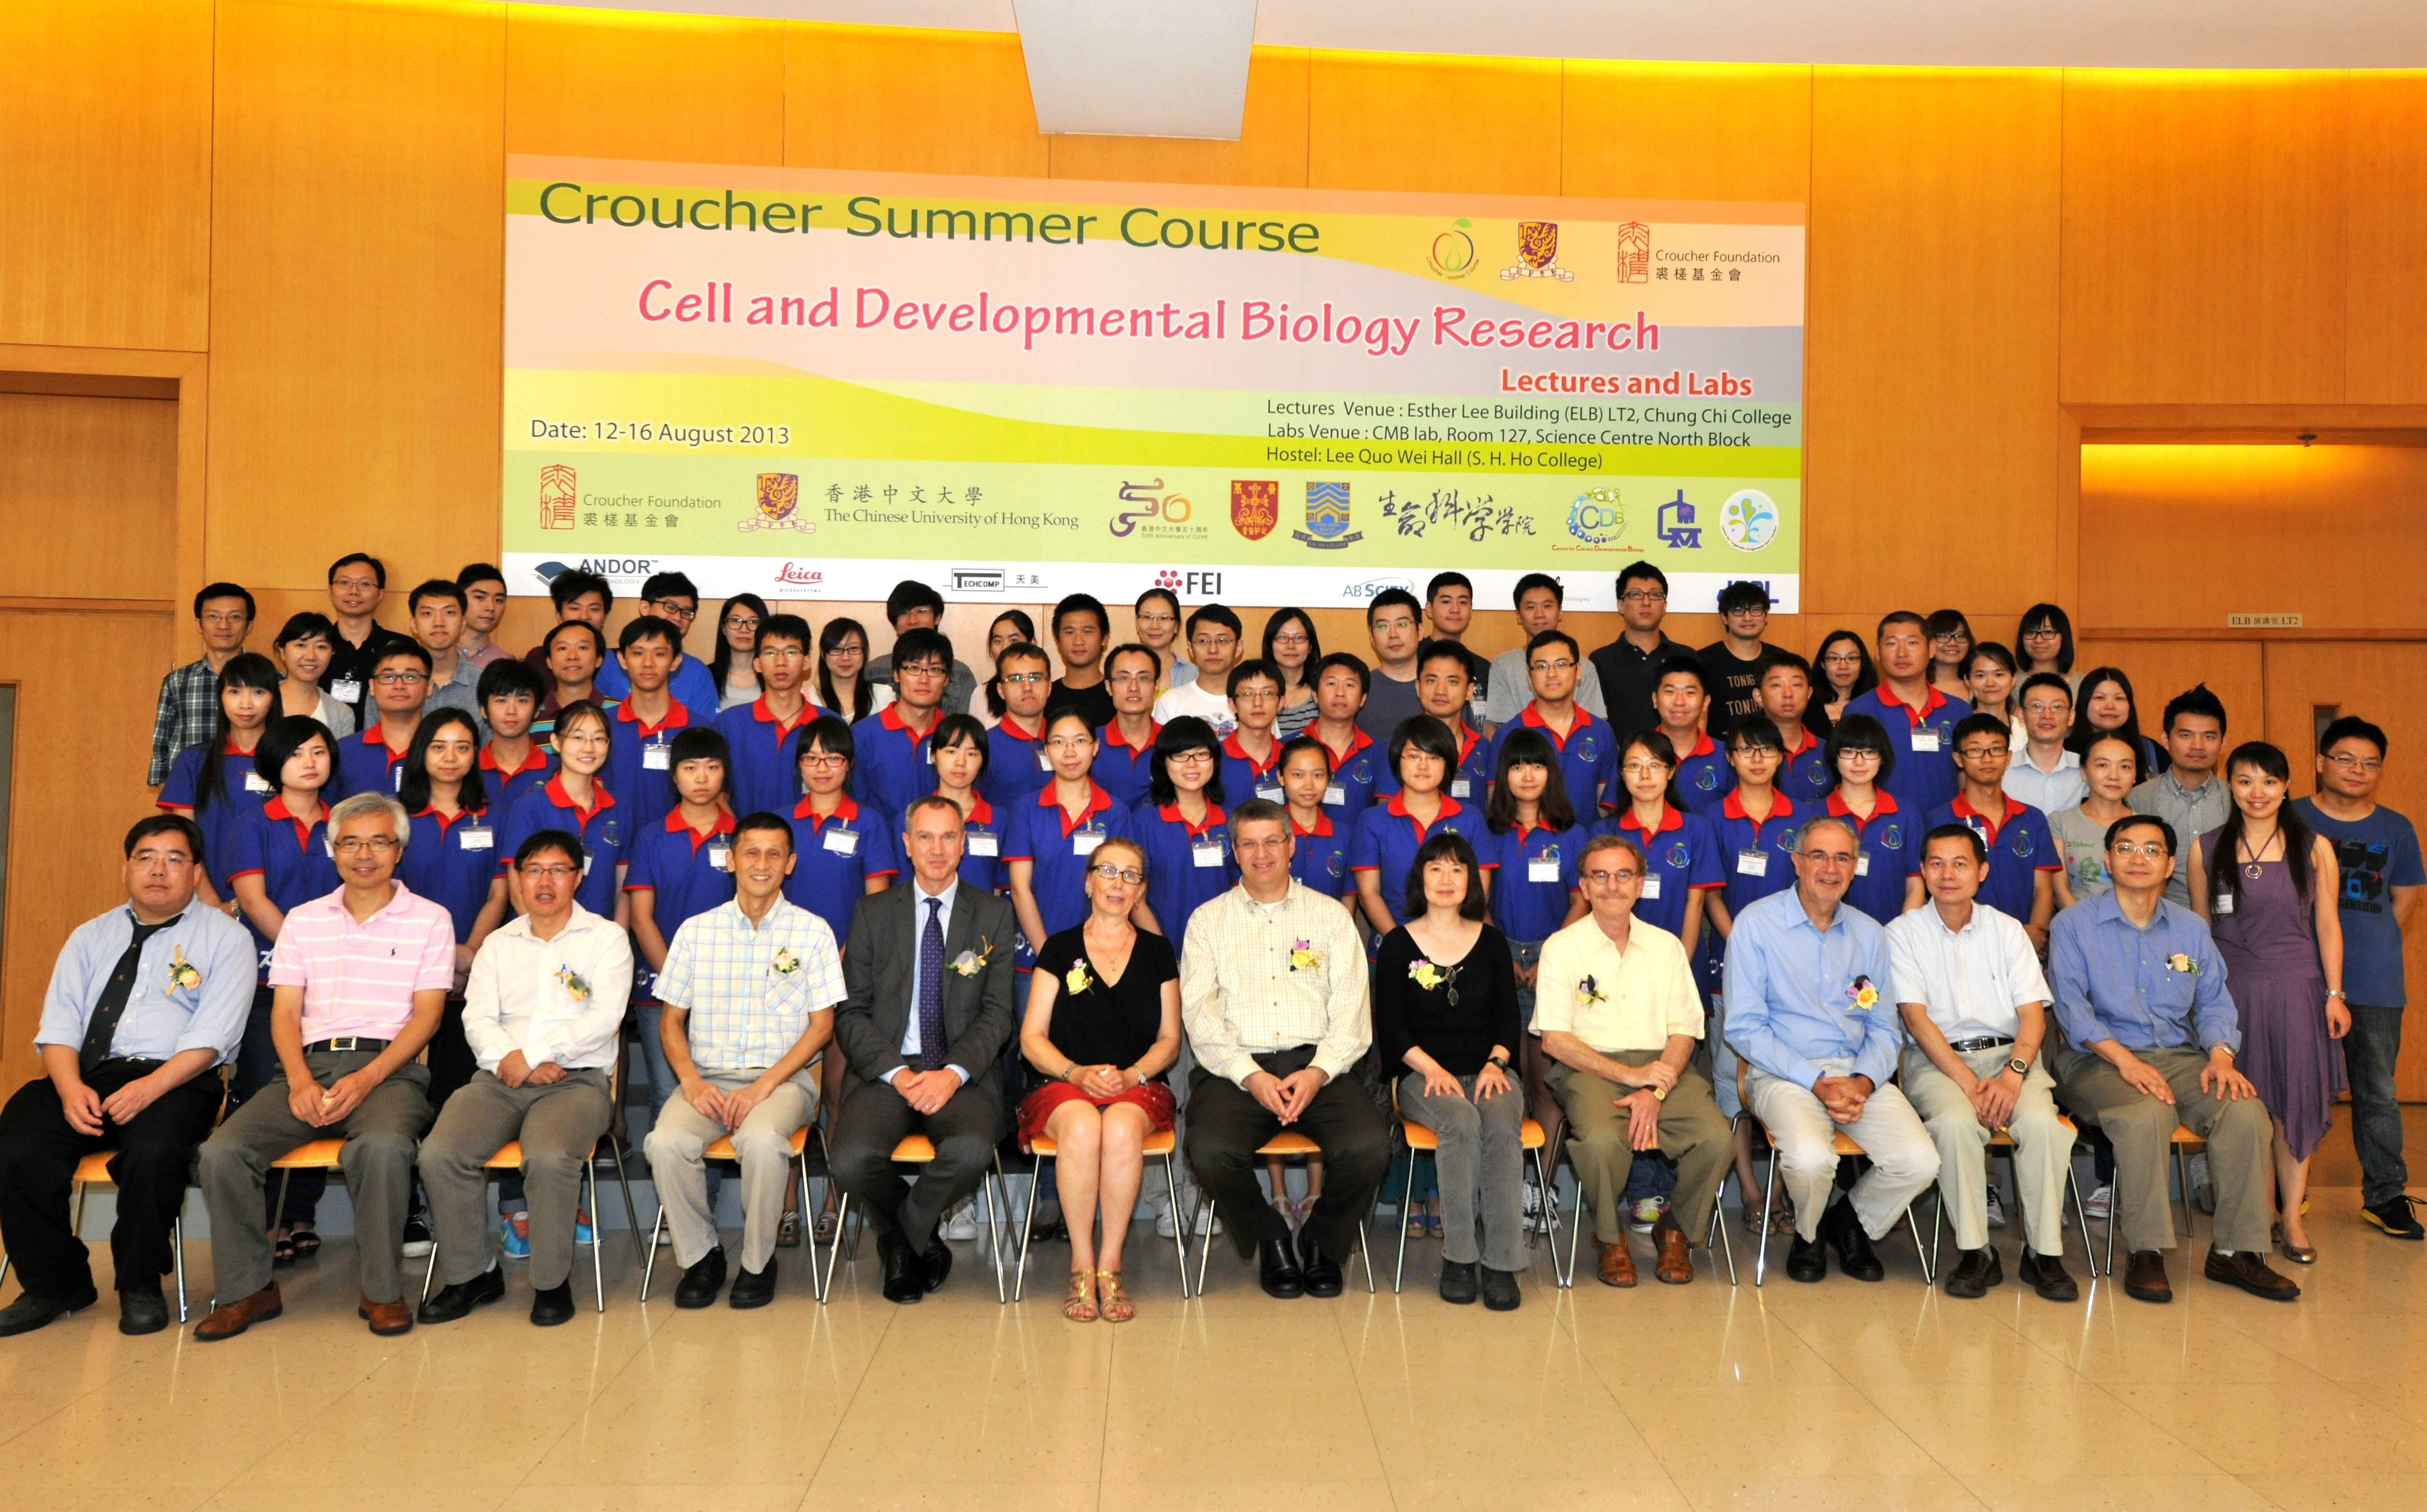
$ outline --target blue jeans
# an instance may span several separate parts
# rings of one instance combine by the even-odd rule
[[[2402,1113],[2396,1099],[2394,1075],[2400,1049],[2403,1009],[2351,1004],[2352,1026],[2343,1043],[2353,1110],[2353,1138],[2363,1171],[2362,1205],[2374,1207],[2403,1194],[2406,1181]]]

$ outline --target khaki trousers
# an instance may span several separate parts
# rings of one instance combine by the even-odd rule
[[[1910,1102],[1895,1085],[1879,1087],[1865,1101],[1861,1118],[1843,1129],[1872,1161],[1872,1166],[1855,1185],[1849,1198],[1868,1237],[1879,1240],[1938,1175],[1939,1152]],[[1810,1088],[1780,1079],[1748,1065],[1747,1107],[1768,1130],[1777,1146],[1778,1179],[1795,1206],[1798,1236],[1813,1241],[1829,1200],[1838,1163],[1833,1138],[1840,1129]],[[1826,1076],[1847,1076],[1853,1070],[1850,1059],[1832,1058],[1815,1062]]]
[[[1938,1186],[1961,1250],[1979,1250],[1989,1244],[1986,1211],[1990,1130],[1980,1124],[1970,1099],[1918,1048],[1906,1048],[1900,1082],[1939,1152]],[[2031,1253],[2060,1258],[2063,1251],[2063,1197],[2073,1142],[2054,1105],[2054,1082],[2044,1054],[2028,1073],[2007,1129],[2013,1140],[2012,1162]],[[1956,1054],[1976,1076],[1985,1080],[2001,1073],[2013,1052],[2010,1046]]]
[[[447,1285],[469,1282],[497,1262],[497,1233],[489,1221],[486,1162],[509,1141],[519,1140],[530,1218],[529,1280],[536,1291],[564,1285],[572,1266],[582,1167],[612,1119],[608,1069],[571,1070],[558,1082],[508,1087],[490,1071],[480,1071],[448,1100],[420,1147],[419,1167],[430,1204],[441,1277]]]
[[[2179,1123],[2206,1140],[2217,1201],[2213,1244],[2222,1249],[2265,1253],[2271,1246],[2271,1117],[2257,1097],[2227,1102],[2200,1088],[2199,1077],[2209,1062],[2207,1052],[2184,1048],[2133,1052],[2164,1077],[2177,1102],[2172,1107],[2129,1086],[2111,1064],[2090,1052],[2061,1045],[2050,1049],[2061,1103],[2082,1119],[2098,1124],[2113,1146],[2116,1165],[2112,1195],[2125,1244],[2132,1251],[2170,1249],[2176,1244],[2168,1179],[2173,1135]]]
[[[772,1263],[790,1173],[790,1136],[817,1115],[818,1085],[814,1065],[779,1086],[730,1132],[741,1165],[744,1216],[741,1266],[756,1275]],[[678,1092],[663,1107],[643,1144],[654,1183],[673,1231],[676,1263],[687,1269],[718,1245],[719,1237],[709,1197],[704,1150],[729,1131],[699,1112]],[[763,1071],[702,1072],[703,1080],[723,1091],[749,1086]]]
[[[1576,1141],[1571,1152],[1585,1200],[1592,1214],[1595,1239],[1605,1244],[1624,1243],[1628,1217],[1621,1200],[1636,1156],[1630,1139],[1631,1112],[1616,1106],[1616,1099],[1634,1091],[1600,1077],[1555,1064],[1545,1076]],[[1694,1247],[1706,1243],[1713,1205],[1735,1151],[1731,1127],[1714,1101],[1710,1081],[1689,1066],[1659,1108],[1657,1148],[1678,1163],[1678,1181],[1670,1214]],[[1622,1064],[1638,1066],[1659,1057],[1658,1050],[1600,1052]]]

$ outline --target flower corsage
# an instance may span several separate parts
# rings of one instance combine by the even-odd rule
[[[591,997],[592,989],[590,983],[568,965],[559,967],[556,976],[571,999],[578,1002],[585,1001]]]
[[[2166,966],[2168,972],[2197,976],[2201,973],[2201,967],[2184,952],[2176,952],[2168,957]]]
[[[1067,992],[1074,996],[1085,992],[1094,984],[1083,961],[1074,962],[1066,974],[1065,983]]]
[[[949,964],[951,969],[964,978],[973,977],[983,970],[991,950],[990,939],[982,937],[980,946],[974,951],[966,949]]]
[[[1305,970],[1310,971],[1318,968],[1321,963],[1320,953],[1312,948],[1310,940],[1301,938],[1294,941],[1290,950],[1289,967],[1293,972]]]
[[[772,962],[772,968],[776,974],[788,977],[798,973],[801,968],[801,961],[790,948],[777,951]]]
[[[1450,978],[1450,972],[1424,958],[1418,958],[1409,966],[1408,976],[1425,991],[1435,990]]]
[[[181,945],[175,949],[169,971],[169,984],[171,990],[191,990],[199,988],[203,979],[198,967],[185,958]]]
[[[1604,1003],[1608,1000],[1607,994],[1599,986],[1596,977],[1588,974],[1578,982],[1575,990],[1578,1000],[1587,1005]]]
[[[1876,1007],[1880,1000],[1880,992],[1868,975],[1858,975],[1848,987],[1846,996],[1854,1012],[1865,1013]]]

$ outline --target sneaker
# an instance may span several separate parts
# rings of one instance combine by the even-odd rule
[[[940,1228],[940,1237],[948,1242],[972,1242],[979,1237],[979,1223],[973,1200],[962,1204],[948,1214]]]
[[[1986,1192],[1986,1224],[1990,1229],[2003,1229],[2007,1225],[2007,1217],[1999,1189],[1992,1185]]]
[[[1523,1184],[1523,1210],[1524,1230],[1530,1234],[1540,1234],[1547,1231],[1547,1226],[1544,1222],[1542,1190],[1538,1182],[1528,1180]]]
[[[2419,1200],[2404,1195],[2398,1195],[2383,1203],[2362,1210],[2361,1219],[2394,1238],[2414,1241],[2427,1240],[2427,1227],[2422,1227],[2412,1211],[2412,1205]]]
[[[578,1244],[587,1244],[595,1243],[595,1228],[590,1216],[586,1211],[577,1211],[576,1239]]]
[[[2188,1178],[2191,1190],[2191,1198],[2203,1213],[2213,1214],[2216,1209],[2215,1190],[2210,1178],[2208,1157],[2204,1151],[2188,1157]]]
[[[419,1211],[415,1211],[403,1227],[400,1253],[405,1258],[424,1258],[431,1254],[434,1246],[430,1227],[426,1219]]]
[[[1155,1232],[1159,1238],[1169,1240],[1177,1238],[1178,1232],[1177,1223],[1167,1206],[1156,1212],[1154,1223]]]
[[[530,1253],[528,1211],[520,1211],[500,1215],[500,1238],[503,1253],[510,1259],[528,1259]]]
[[[1218,1235],[1223,1232],[1223,1225],[1208,1204],[1199,1213],[1193,1227],[1195,1235],[1201,1238]]]
[[[2103,1184],[2096,1187],[2084,1202],[2084,1210],[2087,1216],[2099,1219],[2107,1219],[2111,1215],[2112,1195],[2111,1185]]]
[[[1648,1234],[1669,1211],[1669,1201],[1663,1197],[1644,1197],[1637,1200],[1632,1207],[1630,1227],[1634,1232]]]

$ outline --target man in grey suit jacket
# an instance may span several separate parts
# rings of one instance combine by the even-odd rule
[[[848,1060],[832,1156],[835,1179],[852,1198],[865,1204],[877,1239],[887,1298],[913,1303],[943,1284],[953,1258],[936,1231],[942,1215],[982,1181],[1001,1129],[1002,1103],[993,1067],[1013,1032],[1015,915],[1009,901],[958,881],[964,837],[962,816],[951,799],[934,795],[912,804],[904,818],[904,847],[914,875],[885,893],[866,899],[855,909],[844,959],[846,996],[836,1017],[835,1039]],[[937,1150],[914,1189],[892,1170],[891,1152],[902,1138],[923,1131]]]

